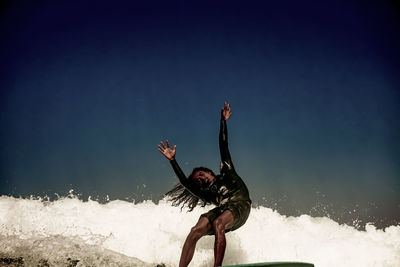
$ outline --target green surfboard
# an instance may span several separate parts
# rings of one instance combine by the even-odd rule
[[[221,266],[224,267],[314,267],[314,265],[310,263],[294,262],[266,262],[265,263],[261,263],[245,264],[233,265],[225,266]]]

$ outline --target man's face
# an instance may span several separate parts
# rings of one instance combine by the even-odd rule
[[[193,178],[196,183],[201,186],[208,185],[215,181],[215,178],[211,173],[203,171],[198,171],[194,173]]]

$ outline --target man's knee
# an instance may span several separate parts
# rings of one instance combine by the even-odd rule
[[[234,218],[232,212],[228,210],[226,210],[222,215],[216,218],[213,222],[213,229],[216,235],[217,234],[222,234],[224,233],[226,229],[230,229],[233,225],[234,221]]]
[[[225,229],[225,224],[224,224],[222,219],[220,218],[218,218],[213,221],[213,227],[214,231],[216,234],[220,233],[224,233]]]
[[[192,226],[189,236],[192,240],[197,240],[201,238],[203,236],[207,234],[208,230],[209,229],[205,226],[197,226],[197,225],[193,227]]]

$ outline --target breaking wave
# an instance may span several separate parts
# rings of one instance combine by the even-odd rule
[[[83,201],[72,195],[52,201],[39,198],[17,198],[6,196],[0,196],[0,264],[35,266],[158,266],[177,266],[183,243],[190,229],[197,221],[199,216],[211,207],[198,208],[189,213],[171,206],[163,199],[157,205],[151,201],[137,203],[119,200],[110,201],[104,204],[93,200]],[[242,228],[227,234],[227,248],[224,260],[225,265],[256,262],[279,261],[301,261],[314,263],[318,267],[349,266],[400,266],[400,225],[394,225],[381,230],[377,229],[372,224],[367,224],[365,230],[358,230],[351,226],[340,224],[326,217],[313,217],[306,215],[295,217],[287,217],[269,208],[261,206],[252,208],[248,221]],[[211,266],[213,262],[213,236],[206,236],[198,242],[191,266]]]

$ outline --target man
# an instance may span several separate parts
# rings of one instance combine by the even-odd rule
[[[219,175],[215,175],[210,169],[203,167],[198,167],[194,169],[189,177],[185,176],[175,159],[176,151],[176,145],[171,148],[169,141],[166,139],[166,145],[162,142],[158,145],[158,149],[170,162],[180,182],[180,183],[165,195],[172,197],[173,205],[178,206],[187,204],[191,211],[197,205],[199,201],[202,201],[204,207],[208,202],[218,206],[204,214],[201,215],[197,223],[191,230],[184,244],[182,251],[179,265],[180,267],[187,266],[190,262],[193,256],[196,243],[203,235],[215,235],[214,255],[215,259],[214,266],[221,266],[225,252],[226,244],[225,233],[240,228],[246,221],[250,212],[251,202],[248,190],[245,184],[235,171],[228,148],[227,128],[226,121],[231,117],[231,110],[229,104],[226,102],[221,111],[221,115],[219,141],[221,160],[221,170]]]

